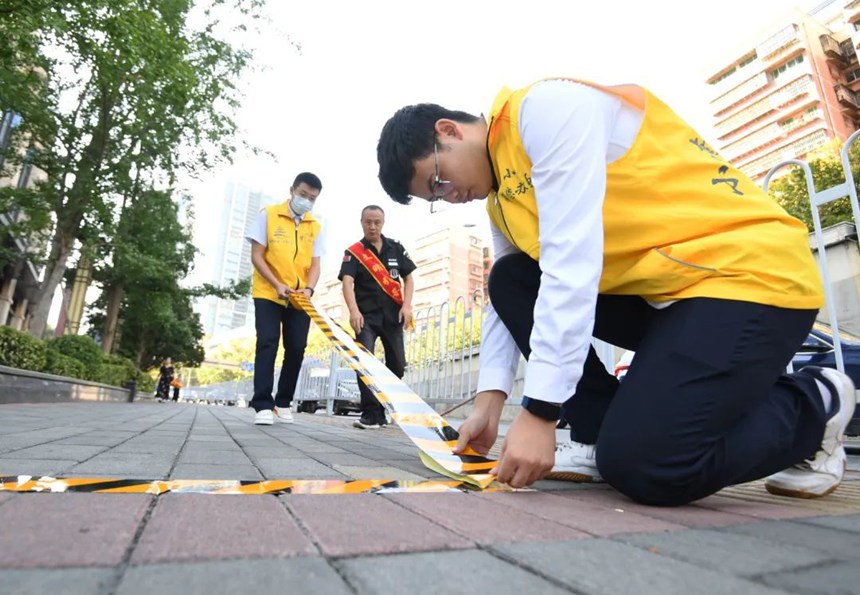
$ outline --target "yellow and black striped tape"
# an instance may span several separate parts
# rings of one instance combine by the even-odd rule
[[[134,493],[158,495],[168,493],[242,494],[251,495],[276,494],[325,494],[451,492],[476,491],[476,487],[470,483],[453,480],[388,480],[384,479],[328,480],[277,480],[255,481],[220,480],[155,480],[108,478],[62,478],[22,476],[0,477],[0,492],[45,492],[56,493],[75,492],[98,493]],[[482,491],[512,491],[508,487],[497,484]]]
[[[494,477],[488,473],[495,466],[495,462],[470,449],[464,454],[453,454],[459,434],[431,407],[373,355],[326,315],[318,311],[309,299],[300,294],[293,293],[290,297],[291,304],[307,313],[325,335],[346,358],[352,368],[357,370],[365,383],[390,414],[392,418],[420,450],[421,458],[425,465],[435,471],[479,488],[485,488],[494,482]]]

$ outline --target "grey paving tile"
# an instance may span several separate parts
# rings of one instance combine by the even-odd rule
[[[824,552],[828,554],[835,559],[845,559],[849,557],[857,557],[857,552],[860,552],[860,534],[838,530],[822,526],[818,526],[803,522],[787,521],[764,521],[722,528],[717,530],[753,536],[780,544],[793,545],[801,545],[806,548]]]
[[[806,594],[835,595],[857,595],[860,584],[860,564],[856,560],[848,562],[843,562],[832,565],[769,575],[759,578],[766,584],[789,591]]]
[[[242,451],[253,460],[264,459],[308,459],[308,454],[297,449],[283,446],[285,445],[276,445],[268,447],[260,447],[256,446],[250,447],[243,447]]]
[[[321,478],[342,479],[347,476],[317,461],[306,459],[276,459],[256,459],[254,462],[268,479],[317,479]]]
[[[688,530],[667,533],[620,536],[615,540],[638,546],[651,552],[681,560],[703,567],[747,577],[814,565],[829,560],[830,556],[825,553],[796,545],[780,544],[749,536],[708,530]]]
[[[800,519],[796,522],[803,523],[807,523],[819,526],[856,533],[860,533],[860,514],[856,515],[847,515],[831,516],[813,517],[805,519]]]
[[[524,593],[559,594],[567,592],[544,579],[523,569],[494,557],[486,552],[477,550],[452,552],[415,553],[342,560],[336,563],[346,579],[360,594],[391,593],[402,593],[436,595],[440,593],[453,594],[498,593]],[[453,569],[469,570],[460,572]]]
[[[178,564],[162,564],[130,567],[125,574],[117,591],[117,595],[151,595],[155,593],[186,593],[190,594],[215,593],[285,593],[305,595],[336,595],[352,593],[337,573],[323,558],[302,558],[298,559],[274,559],[225,561]]]
[[[98,462],[88,461],[74,466],[68,469],[65,474],[69,476],[86,477],[99,477],[103,476],[122,477],[133,479],[166,479],[172,467],[172,462],[159,462],[155,461],[143,462],[106,461]]]
[[[42,460],[7,458],[0,458],[0,476],[15,475],[56,475],[63,474],[73,467],[79,463],[73,460],[58,459],[52,460]]]
[[[9,458],[21,459],[46,460],[63,459],[68,460],[83,461],[101,452],[105,451],[108,447],[102,446],[64,445],[59,445],[51,443],[27,448],[15,451]],[[0,461],[7,456],[5,454],[0,456]]]
[[[170,476],[171,479],[221,479],[244,480],[256,480],[263,478],[256,468],[250,465],[229,465],[207,464],[181,464],[176,466]]]
[[[353,479],[381,479],[404,480],[422,480],[426,478],[395,467],[368,466],[332,465],[332,468],[338,472]]]
[[[102,446],[109,447],[118,445],[128,439],[127,437],[122,437],[100,436],[88,434],[66,438],[52,442],[51,445],[71,445],[94,446]]]
[[[90,595],[96,593],[106,592],[114,580],[115,571],[110,568],[78,568],[46,569],[42,568],[33,570],[0,570],[0,591],[5,595],[26,595],[54,593],[61,593],[71,595]]]
[[[250,465],[251,461],[244,453],[238,450],[224,451],[213,450],[213,451],[189,451],[185,448],[181,453],[177,464],[213,464],[236,465]]]
[[[594,539],[569,542],[519,543],[494,545],[489,549],[526,568],[545,576],[551,576],[579,593],[614,595],[621,593],[652,593],[664,595],[738,595],[763,595],[783,592],[744,579],[706,569],[632,546],[603,539]]]
[[[553,521],[546,520],[532,514],[493,502],[485,498],[473,497],[463,493],[404,493],[382,496],[396,502],[401,506],[413,511],[462,536],[482,544],[517,541],[556,541],[591,538],[586,534]]]
[[[379,461],[349,453],[314,453],[306,455],[324,464],[329,465],[360,466],[379,466]]]

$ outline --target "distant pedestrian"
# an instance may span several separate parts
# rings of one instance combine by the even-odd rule
[[[170,391],[171,383],[174,379],[174,369],[171,358],[168,357],[164,359],[159,371],[159,375],[157,383],[156,397],[158,402],[162,402],[170,399]]]
[[[177,377],[172,380],[170,384],[173,390],[173,401],[178,402],[180,394],[180,390],[183,386],[181,382],[178,377]]]

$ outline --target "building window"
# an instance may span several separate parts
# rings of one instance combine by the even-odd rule
[[[771,75],[774,80],[776,79],[787,70],[802,63],[804,60],[803,54],[801,54],[781,65],[775,69],[771,71]]]
[[[856,21],[856,22],[851,23],[855,31],[860,31],[860,21]]]
[[[754,61],[757,57],[756,53],[754,51],[753,53],[739,63],[738,68],[742,68],[748,65]]]
[[[733,67],[727,71],[716,78],[709,84],[715,85],[730,76],[737,70]]]
[[[860,79],[860,68],[857,68],[851,72],[846,75],[846,83],[850,83],[856,80]]]

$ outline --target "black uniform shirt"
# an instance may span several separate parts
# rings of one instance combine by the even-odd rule
[[[397,323],[400,307],[382,288],[361,262],[348,251],[345,251],[338,279],[342,281],[345,274],[354,278],[354,289],[359,310],[363,316],[378,313],[382,314],[384,322],[390,324]],[[386,268],[391,278],[399,282],[413,272],[417,268],[403,246],[398,241],[382,236],[382,248],[378,253],[374,245],[362,238],[361,243],[375,254]]]

